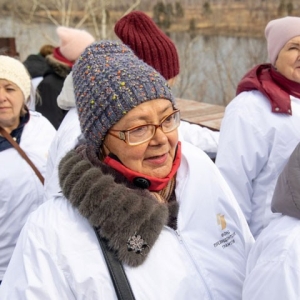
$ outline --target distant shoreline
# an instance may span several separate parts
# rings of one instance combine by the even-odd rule
[[[196,4],[183,6],[184,10],[183,17],[172,16],[168,27],[158,26],[164,31],[169,34],[179,32],[184,32],[195,36],[199,35],[233,37],[264,38],[264,28],[270,20],[286,16],[289,13],[285,10],[279,12],[278,4],[272,3],[268,1],[258,1],[254,3],[247,3],[243,1],[229,1],[225,4],[216,2],[209,5],[209,9],[205,9],[204,5]],[[30,11],[23,10],[16,13],[8,9],[0,11],[0,16],[8,16],[16,18],[27,24],[45,24],[50,23],[54,25],[53,20],[63,26],[77,27],[84,15],[84,11],[70,11],[68,17],[68,25],[59,23],[63,19],[63,11],[53,10],[36,10],[33,15],[26,15]],[[108,22],[106,25],[110,32],[115,24],[123,15],[125,11],[109,8],[108,13]],[[90,28],[100,35],[101,23],[101,14],[99,11],[96,17],[97,31],[91,18],[87,18],[79,27]],[[300,5],[295,5],[291,15],[300,16]],[[144,12],[153,18],[153,10]],[[29,16],[32,21],[29,22]],[[101,39],[101,36],[96,37]]]

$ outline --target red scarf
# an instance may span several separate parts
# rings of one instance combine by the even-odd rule
[[[138,172],[133,171],[124,166],[121,162],[118,161],[116,157],[108,156],[104,159],[104,163],[105,163],[125,176],[130,182],[139,187],[148,189],[148,190],[156,192],[162,190],[175,175],[180,165],[181,159],[181,144],[182,143],[178,142],[176,153],[173,163],[172,169],[168,176],[164,178],[156,178],[142,174]]]
[[[58,47],[54,49],[53,54],[54,58],[55,58],[61,62],[69,66],[70,67],[72,67],[74,63],[70,61],[62,55]]]
[[[268,98],[271,104],[272,112],[275,113],[284,113],[292,115],[290,96],[291,95],[297,98],[300,98],[300,84],[296,82],[290,80],[285,77],[275,70],[275,68],[270,64],[262,64],[256,66],[249,71],[242,79],[238,85],[236,94],[239,94],[245,91],[257,90],[261,92],[264,96]]]

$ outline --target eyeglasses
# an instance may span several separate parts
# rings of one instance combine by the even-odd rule
[[[116,130],[110,129],[107,133],[111,135],[122,140],[129,145],[133,146],[142,144],[152,139],[156,132],[157,128],[161,128],[164,133],[168,133],[174,130],[179,127],[180,121],[180,110],[175,110],[169,115],[164,118],[159,125],[152,124],[148,124],[136,126],[125,130]],[[119,131],[118,135],[111,132],[112,131]]]

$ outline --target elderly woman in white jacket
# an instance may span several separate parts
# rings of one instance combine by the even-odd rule
[[[243,215],[230,190],[214,164],[204,152],[189,143],[179,142],[177,129],[180,122],[180,115],[169,87],[163,77],[151,67],[138,59],[128,47],[112,41],[104,41],[90,45],[83,53],[72,69],[76,103],[81,129],[85,139],[62,159],[59,166],[59,176],[62,193],[49,200],[31,215],[23,229],[0,290],[0,299],[117,299],[116,292],[105,261],[104,255],[97,238],[103,240],[123,267],[131,288],[136,299],[241,299],[246,259],[253,240]]]
[[[12,137],[26,154],[41,174],[45,176],[46,165],[48,150],[56,131],[49,121],[40,114],[36,112],[32,112],[27,109],[26,102],[30,97],[31,83],[30,76],[22,63],[16,59],[6,56],[0,56],[0,126],[4,131],[2,135],[0,134],[0,198],[0,284],[9,262],[21,229],[30,213],[43,203],[43,185],[32,168],[5,137],[5,132]]]
[[[219,146],[216,160],[216,164],[232,190],[245,215],[252,233],[256,239],[263,228],[267,226],[273,216],[271,212],[270,205],[277,178],[285,165],[293,150],[300,140],[300,17],[285,17],[268,22],[265,31],[268,47],[268,53],[271,64],[258,65],[249,71],[240,82],[237,89],[237,95],[227,107],[221,126]]]

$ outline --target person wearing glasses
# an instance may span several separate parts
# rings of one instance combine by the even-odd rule
[[[122,17],[115,25],[114,29],[115,33],[121,41],[132,49],[136,56],[152,67],[162,75],[168,82],[171,87],[175,84],[180,72],[180,64],[178,52],[174,43],[155,23],[148,15],[141,11],[133,11]],[[61,92],[57,99],[58,106],[62,109],[68,111],[58,130],[56,135],[50,148],[47,166],[47,174],[45,180],[45,199],[49,199],[60,191],[58,181],[58,164],[61,158],[76,144],[81,133],[77,112],[75,106],[74,88],[71,74],[67,76]],[[179,128],[179,139],[189,142],[198,147],[214,159],[217,151],[219,135],[219,132],[211,130],[207,128],[181,120]]]
[[[136,57],[126,45],[113,41],[95,42],[87,48],[73,67],[73,80],[77,110],[83,137],[80,143],[63,157],[59,165],[59,177],[62,193],[47,201],[30,216],[22,232],[0,289],[0,299],[118,299],[97,236],[103,239],[123,267],[131,288],[136,299],[241,299],[246,259],[253,242],[253,238],[242,213],[230,190],[212,161],[203,151],[189,143],[178,141],[178,127],[180,123],[180,111],[176,109],[174,98],[166,81],[157,71]]]

